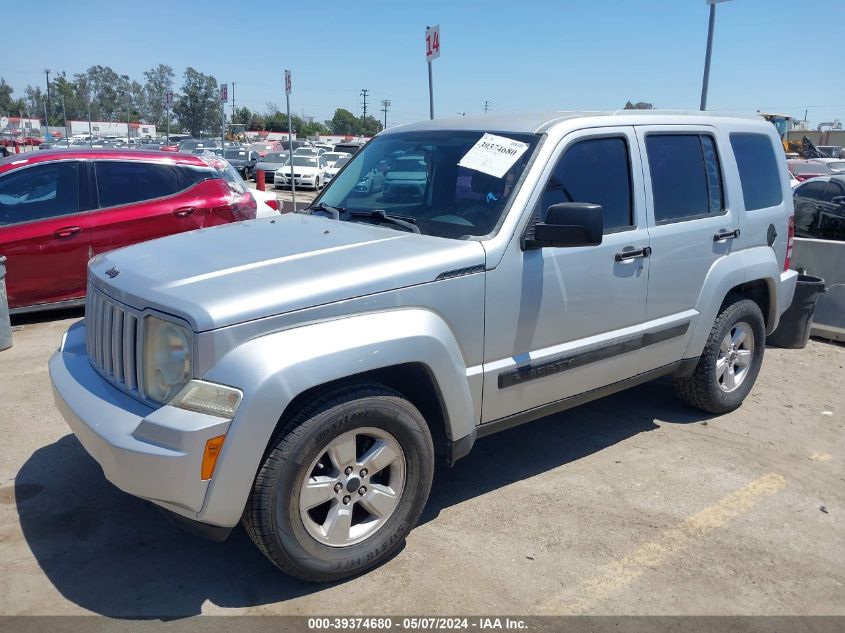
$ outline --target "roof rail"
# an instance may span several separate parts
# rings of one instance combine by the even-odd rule
[[[610,112],[614,115],[634,114],[641,115],[660,115],[664,116],[669,115],[694,116],[722,117],[729,118],[741,118],[758,120],[762,118],[759,114],[742,114],[730,112],[714,111],[707,110],[703,111],[697,110],[680,110],[658,109],[641,110],[641,109],[623,109]]]

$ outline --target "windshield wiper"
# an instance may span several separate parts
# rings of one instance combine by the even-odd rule
[[[411,218],[404,219],[398,216],[388,214],[381,209],[369,211],[349,211],[347,214],[353,218],[363,218],[372,219],[393,224],[404,228],[414,233],[419,234],[420,230]]]
[[[323,202],[321,202],[315,206],[306,208],[305,210],[312,214],[316,211],[323,211],[329,213],[334,220],[340,220],[340,214],[346,210],[342,208],[337,208],[326,204]]]

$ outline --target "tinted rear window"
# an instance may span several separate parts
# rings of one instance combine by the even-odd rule
[[[780,174],[770,137],[764,134],[742,133],[731,133],[730,138],[738,169],[743,193],[744,205],[746,210],[752,210],[771,207],[781,204],[783,200]]]
[[[197,169],[183,166],[161,165],[145,163],[98,161],[95,166],[100,208],[124,205],[173,195],[211,176],[210,170]]]
[[[655,221],[659,223],[688,219],[719,213],[724,209],[721,171],[714,141],[710,136],[694,134],[650,134],[645,137],[653,191]]]

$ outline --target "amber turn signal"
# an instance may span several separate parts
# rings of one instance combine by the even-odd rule
[[[217,459],[220,453],[225,438],[224,434],[207,440],[203,456],[201,471],[201,480],[208,480],[212,477],[216,464]]]

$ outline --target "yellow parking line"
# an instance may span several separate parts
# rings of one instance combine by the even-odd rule
[[[815,461],[824,462],[828,461],[832,458],[831,454],[824,452],[815,452],[810,458]]]
[[[602,574],[593,577],[566,591],[547,599],[539,607],[537,614],[578,614],[586,612],[618,590],[628,585],[648,571],[658,566],[693,542],[748,510],[762,498],[776,493],[785,487],[787,481],[780,474],[770,473],[752,482],[700,511],[680,524],[662,532],[658,538],[641,546],[626,556],[610,564]],[[568,594],[575,598],[566,598]]]

